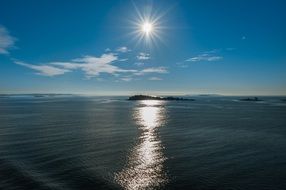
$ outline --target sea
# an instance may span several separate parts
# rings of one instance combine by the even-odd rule
[[[262,101],[240,101],[245,97],[225,96],[192,96],[196,101],[162,101],[158,100],[128,101],[126,96],[91,96],[69,95],[0,95],[0,190],[64,190],[115,189],[138,190],[152,189],[213,190],[286,190],[286,104],[285,97],[258,97]]]

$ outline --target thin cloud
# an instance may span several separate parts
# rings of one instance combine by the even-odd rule
[[[85,72],[86,77],[89,78],[97,76],[101,73],[106,73],[110,74],[121,73],[136,72],[136,70],[132,70],[124,69],[118,67],[114,65],[111,64],[119,59],[118,58],[117,55],[110,53],[108,54],[104,54],[100,57],[90,56],[85,56],[81,58],[73,59],[72,62],[55,62],[49,63],[67,69],[80,69]]]
[[[124,58],[122,59],[117,60],[121,62],[128,61],[128,58]]]
[[[121,80],[127,82],[129,82],[133,79],[130,77],[124,77],[122,78],[121,79]]]
[[[9,33],[7,29],[3,26],[0,26],[0,54],[9,54],[9,51],[8,50],[13,47],[14,47],[14,44],[16,40],[16,38],[12,37]]]
[[[53,76],[61,75],[65,74],[65,73],[70,71],[71,70],[59,68],[47,65],[35,65],[22,62],[16,61],[15,63],[19,65],[21,65],[34,70],[38,72],[35,74],[39,74],[40,75],[52,77]]]
[[[224,51],[221,49],[213,49],[213,50],[202,52],[202,53],[197,55],[197,56],[192,57],[180,62],[177,62],[176,65],[181,68],[188,68],[189,66],[188,62],[211,62],[218,61],[223,59],[223,56],[217,55],[218,54],[222,51]],[[231,51],[235,48],[228,48],[228,51]]]
[[[147,68],[142,70],[141,72],[148,73],[168,73],[167,69],[165,68],[167,67],[150,67],[152,68]]]
[[[137,59],[140,60],[149,60],[151,58],[150,55],[151,54],[141,52],[141,54],[140,52],[138,56],[137,54]]]
[[[87,78],[91,78],[97,76],[98,76],[102,73],[106,73],[110,74],[115,75],[118,73],[133,73],[138,72],[137,70],[127,69],[123,69],[118,67],[114,65],[112,65],[113,63],[114,62],[118,60],[118,57],[114,54],[110,53],[108,54],[104,54],[99,57],[91,56],[85,56],[80,58],[74,59],[68,62],[51,62],[41,65],[37,65],[29,64],[17,61],[15,61],[16,64],[27,67],[34,70],[38,71],[37,75],[38,74],[46,76],[55,76],[64,74],[71,71],[77,70],[81,70],[85,73],[85,77]]]
[[[17,64],[37,71],[36,75],[37,74],[45,76],[53,76],[62,75],[68,72],[76,71],[78,70],[83,71],[86,79],[89,79],[93,77],[99,77],[99,75],[104,73],[112,75],[116,77],[120,76],[122,81],[129,81],[134,79],[130,76],[140,76],[148,74],[153,73],[163,74],[168,72],[166,67],[155,67],[145,68],[141,70],[135,69],[130,69],[122,68],[118,66],[114,65],[114,63],[120,61],[117,55],[113,53],[104,53],[100,57],[90,56],[85,56],[78,58],[65,62],[49,62],[44,64],[38,65],[30,64],[22,62],[15,60],[16,65]]]
[[[211,50],[203,52],[205,54],[213,54],[218,53],[222,50],[220,49],[215,49]]]
[[[181,68],[188,68],[189,64],[188,65],[185,61],[183,62],[177,62],[176,65]]]
[[[168,73],[168,71],[166,67],[149,67],[151,68],[146,68],[142,70],[135,73],[134,74],[134,75],[138,75],[138,76],[152,73],[156,73],[163,74]]]
[[[134,65],[139,66],[143,66],[145,64],[142,62],[137,62],[135,63],[134,64]]]
[[[130,51],[132,51],[125,46],[121,46],[123,47],[119,47],[115,50],[118,52],[123,53],[125,53]]]
[[[161,81],[162,79],[163,78],[155,77],[152,77],[148,78],[148,80],[157,81]]]
[[[223,59],[223,58],[224,57],[215,55],[208,53],[204,53],[197,56],[193,57],[192,57],[186,60],[187,61],[193,62],[206,61],[217,61]]]

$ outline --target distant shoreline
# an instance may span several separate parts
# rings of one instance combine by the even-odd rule
[[[142,95],[133,95],[135,96],[131,96],[127,99],[131,101],[142,100],[156,100],[171,101],[193,101],[196,99],[191,99],[176,97],[169,96],[167,97],[152,96]]]

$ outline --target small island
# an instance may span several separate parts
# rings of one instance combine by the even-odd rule
[[[262,101],[262,100],[256,97],[252,98],[244,98],[239,100],[242,101],[256,101],[254,102],[258,101]]]
[[[194,99],[189,99],[178,97],[170,97],[172,96],[166,97],[153,96],[143,95],[133,95],[135,96],[131,96],[127,99],[130,100],[157,100],[172,101],[194,101]]]

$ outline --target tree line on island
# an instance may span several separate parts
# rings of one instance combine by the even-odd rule
[[[135,101],[138,100],[156,100],[173,101],[195,101],[195,99],[189,98],[176,97],[170,96],[165,97],[161,96],[142,95],[132,95],[134,96],[130,96],[127,100]],[[242,98],[237,100],[242,101],[250,101],[252,102],[263,101],[263,100],[257,97],[252,97],[254,98]],[[281,99],[281,101],[286,101],[286,99]]]
[[[130,100],[159,100],[174,101],[194,101],[194,99],[185,98],[177,97],[168,96],[168,97],[151,96],[146,95],[133,95],[135,96],[131,96],[127,99]]]

